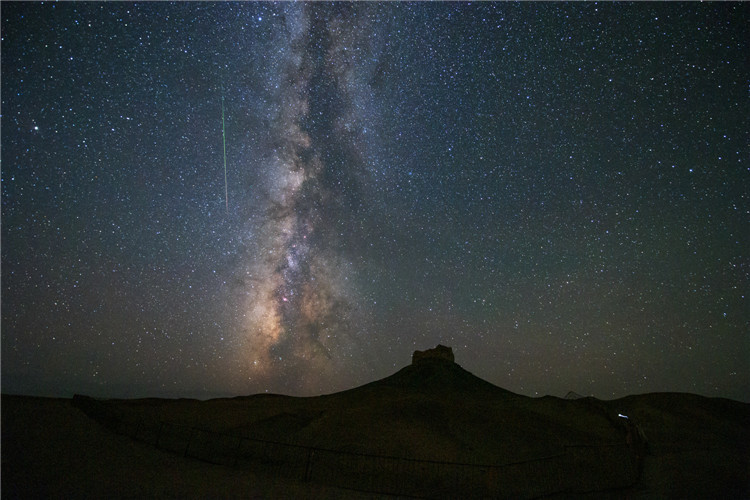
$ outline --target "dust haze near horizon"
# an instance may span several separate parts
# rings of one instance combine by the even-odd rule
[[[271,392],[305,396],[333,392],[382,378],[409,363],[412,350],[449,344],[463,368],[501,387],[527,396],[576,393],[607,399],[643,392],[680,391],[747,401],[750,390],[750,308],[747,303],[750,196],[748,192],[748,5],[742,4],[384,3],[3,3],[2,16],[2,392],[68,396],[76,392],[109,397],[209,397]]]

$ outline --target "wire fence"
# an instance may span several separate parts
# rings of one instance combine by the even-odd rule
[[[349,452],[253,438],[223,433],[167,422],[130,418],[102,402],[83,396],[74,396],[74,405],[113,431],[164,450],[210,463],[249,469],[259,473],[367,492],[427,498],[531,498],[560,493],[576,494],[624,488],[634,485],[638,479],[637,456],[627,444],[583,446],[566,446],[559,453],[524,461],[500,464],[459,463]]]

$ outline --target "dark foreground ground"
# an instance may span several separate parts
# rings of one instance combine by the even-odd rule
[[[73,405],[71,399],[51,399],[16,396],[2,396],[2,498],[292,498],[372,498],[376,496],[309,483],[283,477],[275,478],[248,470],[212,464],[160,450],[151,445],[114,433],[97,423]]]
[[[585,398],[572,401],[549,397],[534,399],[516,395],[478,379],[454,363],[428,363],[406,368],[386,379],[338,394],[309,398],[265,396],[211,400],[134,400],[50,399],[3,395],[2,400],[2,498],[376,498],[390,495],[443,498],[476,497],[536,498],[750,498],[750,404],[686,394],[649,394],[608,401]]]

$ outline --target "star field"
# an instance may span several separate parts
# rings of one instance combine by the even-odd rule
[[[562,396],[570,390],[606,399],[653,391],[681,391],[748,401],[750,392],[749,279],[748,7],[741,3],[699,4],[493,3],[4,3],[2,10],[2,392],[63,396],[78,392],[111,397],[210,397],[264,392],[310,395],[339,391],[386,376],[409,362],[412,350],[451,345],[459,364],[488,381],[520,394]],[[227,184],[224,175],[222,100],[226,141]]]

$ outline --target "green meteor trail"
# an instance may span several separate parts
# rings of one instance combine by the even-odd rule
[[[223,147],[224,168],[225,184],[225,197],[226,211],[228,215],[228,187],[227,178],[226,155],[226,145],[225,130],[224,107],[224,96],[222,90],[222,125]]]

